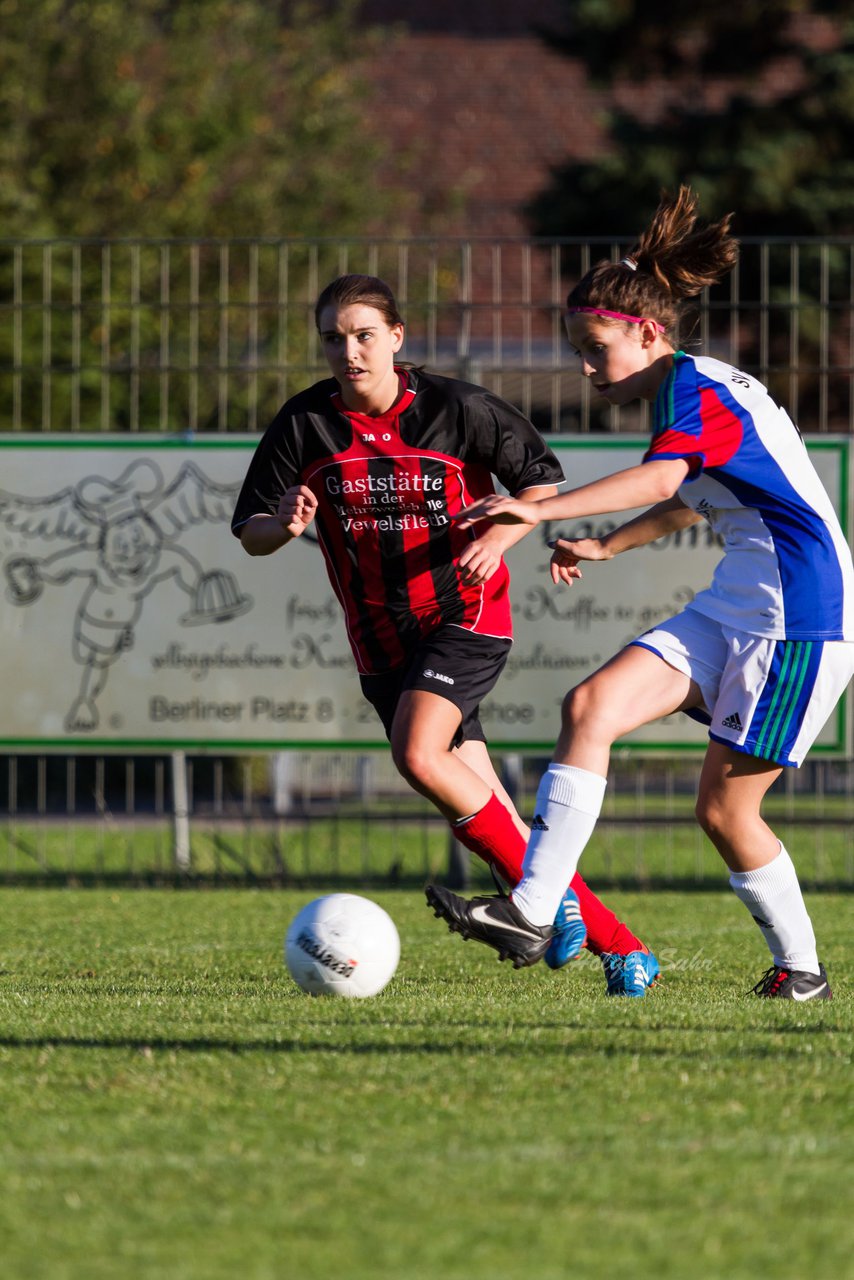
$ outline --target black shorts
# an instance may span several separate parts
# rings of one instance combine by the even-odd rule
[[[478,717],[479,703],[494,687],[506,663],[512,642],[508,639],[479,635],[451,624],[438,629],[423,639],[410,658],[402,665],[380,674],[359,676],[363,694],[375,709],[389,738],[400,697],[406,690],[426,690],[445,698],[460,709],[462,720],[450,746],[457,746],[468,740],[485,742],[486,738]]]

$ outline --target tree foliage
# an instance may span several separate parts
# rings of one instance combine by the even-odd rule
[[[365,87],[353,69],[371,37],[360,32],[354,0],[331,6],[297,2],[283,21],[280,5],[261,0],[54,0],[2,0],[0,107],[0,204],[6,236],[134,236],[343,235],[385,229],[402,202],[366,181],[384,150],[379,136],[365,124]]]
[[[0,0],[0,210],[6,242],[0,248],[0,430],[16,424],[45,429],[165,430],[263,426],[285,393],[310,380],[315,359],[309,298],[340,269],[338,240],[406,232],[409,196],[375,180],[386,150],[369,108],[371,88],[362,78],[377,38],[358,21],[358,0],[133,0]],[[327,245],[304,247],[298,237],[328,237]]]
[[[593,228],[631,235],[649,216],[662,190],[686,180],[700,192],[703,211],[712,217],[734,209],[740,235],[825,235],[854,233],[854,28],[849,0],[745,0],[733,7],[702,0],[687,6],[674,0],[660,0],[653,13],[637,0],[568,0],[568,35],[546,37],[558,48],[584,64],[603,96],[605,144],[595,159],[569,159],[529,209],[532,228],[538,234],[586,234]]]

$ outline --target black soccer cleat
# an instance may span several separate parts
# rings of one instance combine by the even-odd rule
[[[551,925],[541,927],[530,924],[508,896],[490,897],[477,897],[467,900],[440,886],[431,885],[426,888],[426,897],[436,916],[446,919],[450,931],[459,933],[465,940],[473,937],[498,951],[500,961],[510,959],[516,969],[534,965],[544,956],[554,933]]]
[[[832,994],[824,967],[820,963],[818,975],[805,971],[791,970],[775,965],[769,968],[748,994],[753,993],[760,997],[805,1001],[815,999],[832,999]]]

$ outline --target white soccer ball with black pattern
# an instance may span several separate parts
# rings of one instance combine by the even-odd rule
[[[385,988],[395,973],[400,955],[399,935],[392,919],[377,903],[355,894],[337,893],[315,899],[299,912],[287,931],[284,949],[286,965],[295,982],[310,995],[324,994],[360,998],[374,996]]]

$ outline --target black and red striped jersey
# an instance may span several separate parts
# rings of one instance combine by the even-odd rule
[[[493,475],[513,494],[534,486],[558,484],[564,479],[560,464],[530,422],[511,405],[481,387],[412,369],[399,371],[402,395],[385,416],[371,417],[348,411],[332,378],[320,382],[289,400],[271,423],[254,454],[235,509],[231,530],[239,537],[242,525],[255,514],[276,514],[280,497],[292,485],[305,484],[318,498],[316,529],[332,587],[344,610],[348,635],[360,673],[379,673],[402,664],[421,638],[446,623],[485,635],[512,637],[508,570],[504,562],[485,585],[464,586],[457,565],[459,554],[478,533],[457,528],[451,517],[478,498],[494,492]]]

